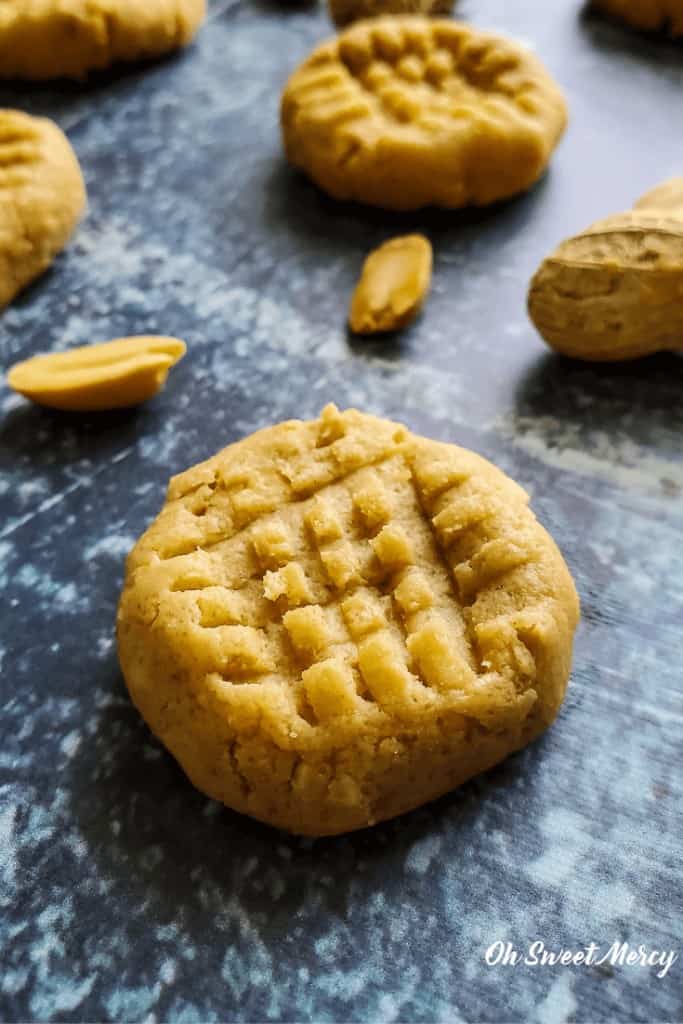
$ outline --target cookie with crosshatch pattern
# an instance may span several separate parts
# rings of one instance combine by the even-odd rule
[[[0,109],[0,310],[6,305],[26,286],[45,271],[70,238],[85,210],[87,198],[85,186],[77,157],[65,135],[55,123],[46,118],[34,117],[17,110]]]
[[[296,833],[319,835],[346,832],[400,814],[449,790],[528,743],[552,722],[563,700],[579,606],[572,579],[556,546],[528,508],[526,492],[491,464],[467,450],[415,436],[399,424],[328,405],[317,421],[288,421],[253,434],[171,480],[164,509],[131,551],[118,616],[118,652],[130,694],[149,726],[175,756],[199,790],[237,810]]]
[[[396,209],[413,209],[428,205],[451,207],[488,204],[526,190],[541,176],[564,129],[567,117],[566,106],[559,88],[536,57],[516,43],[453,20],[395,15],[360,21],[314,50],[287,82],[281,101],[281,121],[286,157],[333,197]]]

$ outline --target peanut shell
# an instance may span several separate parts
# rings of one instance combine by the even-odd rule
[[[581,233],[563,242],[541,265],[531,281],[528,297],[529,315],[545,341],[554,349],[571,357],[599,361],[614,361],[640,357],[660,351],[683,350],[683,211],[678,201],[683,197],[683,179],[674,179],[644,195],[629,212],[614,215],[597,222]]]

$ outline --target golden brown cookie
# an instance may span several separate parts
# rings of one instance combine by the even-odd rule
[[[281,118],[286,157],[332,196],[394,209],[413,209],[428,205],[451,207],[490,203],[528,189],[542,174],[566,124],[566,107],[559,89],[536,57],[515,43],[454,21],[415,16],[389,16],[356,23],[335,38],[318,47],[289,79],[282,97]]]
[[[328,0],[328,7],[331,18],[339,27],[364,18],[376,17],[388,14],[419,14],[433,16],[450,14],[454,4],[454,0]]]
[[[635,28],[652,31],[665,29],[673,36],[683,36],[683,0],[593,0],[595,7],[609,14],[619,18]]]
[[[157,57],[190,43],[205,16],[207,0],[69,0],[14,0],[0,3],[0,77],[42,80],[58,77],[82,78],[90,71],[102,69],[118,62],[139,60]]]
[[[467,450],[415,436],[398,424],[328,405],[316,422],[290,421],[262,430],[172,479],[164,508],[130,554],[118,615],[119,658],[131,696],[153,731],[177,758],[197,788],[235,809],[292,832],[319,835],[351,831],[414,808],[495,764],[539,735],[555,718],[567,686],[578,603],[572,579],[556,546],[528,508],[526,492],[488,462]]]
[[[67,139],[57,125],[46,119],[32,117],[18,111],[0,109],[0,308],[4,307],[27,284],[46,269],[68,240],[85,209],[86,193],[78,161]]]

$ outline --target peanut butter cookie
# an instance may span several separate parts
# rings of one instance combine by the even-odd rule
[[[572,579],[556,546],[528,508],[526,492],[492,465],[469,451],[415,436],[398,424],[328,405],[317,422],[288,421],[256,433],[171,480],[166,505],[130,554],[118,615],[118,652],[128,688],[143,717],[201,790],[237,810],[296,833],[324,835],[357,829],[416,807],[492,766],[539,735],[555,718],[567,686],[578,603]]]
[[[32,117],[18,111],[0,109],[0,308],[4,307],[27,284],[46,269],[68,240],[85,209],[86,193],[78,161],[67,139],[57,125],[46,119]]]
[[[158,57],[190,42],[205,16],[206,0],[53,0],[14,0],[9,3],[0,3],[0,77],[42,80],[58,77],[82,78],[89,72],[120,62]]]
[[[380,16],[387,14],[420,14],[432,16],[450,14],[454,4],[454,0],[328,0],[328,7],[331,18],[339,27],[361,19]]]
[[[413,209],[428,205],[451,207],[490,203],[528,189],[542,174],[566,124],[566,107],[560,90],[537,59],[515,43],[454,21],[415,16],[389,16],[356,23],[335,38],[318,47],[288,80],[281,102],[281,118],[286,157],[332,196],[393,209]]]
[[[593,0],[595,7],[624,21],[632,27],[647,31],[666,30],[673,36],[683,36],[683,0]]]

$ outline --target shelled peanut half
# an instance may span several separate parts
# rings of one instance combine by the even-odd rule
[[[134,406],[154,396],[163,388],[170,368],[182,358],[186,350],[185,342],[169,337],[139,336],[79,347],[68,351],[39,355],[14,365],[7,374],[7,386],[38,404],[55,409],[80,412],[96,411]]]
[[[360,278],[351,300],[348,319],[351,330],[360,334],[372,334],[396,330],[407,325],[416,317],[429,290],[432,270],[432,248],[428,239],[421,235],[414,234],[391,239],[372,251],[365,261]]]

